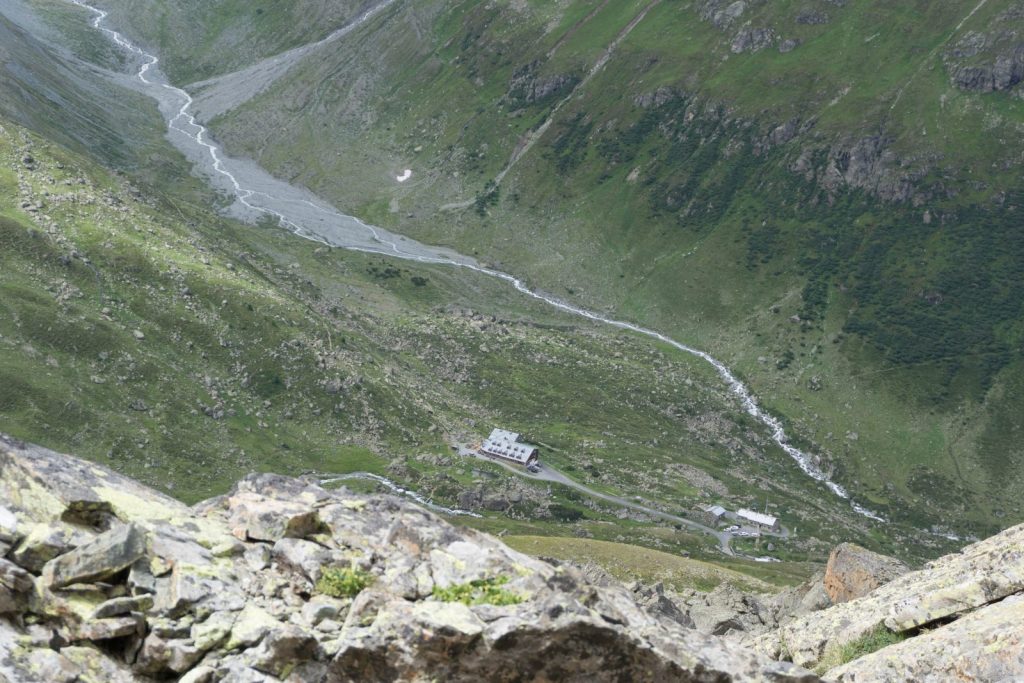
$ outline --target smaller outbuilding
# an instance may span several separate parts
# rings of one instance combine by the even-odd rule
[[[777,517],[766,514],[760,513],[747,509],[740,509],[737,513],[737,518],[742,522],[749,523],[760,529],[774,532],[778,532],[780,528]]]
[[[727,514],[727,510],[723,507],[719,505],[709,505],[701,508],[704,518],[705,523],[713,526],[719,524]]]

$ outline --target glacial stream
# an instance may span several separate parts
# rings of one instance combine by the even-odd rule
[[[847,500],[856,512],[875,521],[884,522],[884,518],[852,500],[845,488],[830,479],[815,463],[811,455],[791,445],[780,421],[761,408],[748,388],[723,363],[704,351],[690,347],[656,331],[628,322],[611,319],[531,289],[513,275],[482,266],[473,259],[446,248],[430,246],[390,232],[341,213],[308,191],[274,178],[253,162],[230,158],[210,139],[207,129],[199,123],[191,110],[193,99],[189,93],[169,83],[158,67],[160,59],[135,45],[119,32],[103,25],[108,14],[79,0],[69,1],[94,13],[92,25],[139,60],[139,70],[124,83],[154,98],[168,122],[169,139],[194,165],[195,171],[205,177],[213,187],[235,200],[227,211],[233,217],[250,222],[269,216],[298,236],[334,247],[426,263],[465,268],[506,282],[523,294],[567,313],[652,338],[700,358],[713,366],[734,395],[738,397],[747,413],[769,428],[774,440],[796,463],[807,476],[822,483],[838,497]],[[371,9],[314,46],[321,45],[349,32],[372,16],[388,2]]]

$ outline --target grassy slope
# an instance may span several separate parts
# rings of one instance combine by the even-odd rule
[[[661,581],[674,590],[693,589],[709,591],[725,581],[747,591],[772,592],[774,586],[795,583],[810,573],[806,567],[794,566],[754,566],[752,562],[744,566],[745,574],[723,566],[646,548],[642,549],[630,544],[582,538],[558,538],[535,536],[505,536],[503,541],[515,549],[534,556],[547,557],[578,563],[593,562],[626,584],[638,580],[648,584]],[[764,580],[750,580],[751,575],[762,576]]]
[[[837,528],[853,523],[843,505],[821,501],[814,487],[739,413],[709,368],[683,355],[655,349],[642,339],[583,326],[531,304],[492,281],[445,269],[413,268],[352,254],[325,251],[272,229],[243,228],[177,198],[141,194],[85,159],[6,125],[0,145],[3,276],[0,316],[0,428],[18,436],[90,457],[190,501],[216,493],[249,470],[383,473],[450,504],[462,491],[478,488],[501,495],[519,490],[521,502],[489,524],[525,524],[531,533],[560,534],[585,523],[614,538],[625,531],[637,542],[707,555],[705,540],[642,521],[619,520],[617,510],[595,506],[574,492],[524,483],[486,465],[448,458],[446,438],[476,439],[494,423],[518,428],[549,445],[548,460],[593,486],[617,493],[640,493],[676,512],[710,499],[706,486],[669,464],[685,462],[713,474],[715,499],[736,507],[769,489],[777,500],[793,500],[780,510],[787,522],[803,529],[788,551],[797,557],[821,559]],[[327,380],[342,380],[339,393],[328,392]],[[41,212],[25,212],[20,203],[42,204]],[[20,160],[28,152],[36,161],[30,170]],[[853,533],[864,542],[881,546],[862,531]],[[584,394],[593,401],[567,400]]]
[[[990,204],[994,190],[1017,183],[1012,169],[1020,141],[1010,132],[1021,119],[1020,102],[1005,94],[976,95],[951,87],[940,56],[953,28],[975,5],[965,2],[895,8],[862,0],[842,8],[821,3],[833,20],[822,27],[795,24],[793,3],[765,4],[750,18],[804,42],[792,53],[731,54],[724,34],[678,3],[664,2],[652,10],[598,77],[561,111],[554,126],[507,180],[490,214],[436,212],[442,202],[474,195],[501,168],[519,137],[542,120],[557,98],[521,107],[497,106],[517,68],[559,46],[537,73],[579,75],[643,3],[612,3],[579,26],[585,7],[577,2],[555,17],[549,5],[532,4],[533,15],[493,6],[433,3],[394,9],[332,53],[319,55],[266,95],[215,124],[228,145],[372,220],[500,262],[547,288],[649,323],[719,353],[742,372],[773,409],[798,425],[801,438],[813,440],[849,485],[891,515],[984,531],[1020,518],[1020,482],[1004,479],[1021,461],[1009,415],[1019,413],[1020,343],[1019,254],[1000,248],[1020,244],[1010,205]],[[786,169],[802,151],[875,133],[881,125],[895,152],[934,166],[933,177],[962,190],[956,199],[935,198],[918,207],[887,205],[857,194],[827,196]],[[775,121],[816,119],[814,131],[759,158],[750,156]],[[691,94],[676,104],[642,110],[633,97],[670,84]],[[982,29],[1005,7],[991,2],[963,27]],[[408,164],[418,176],[406,187],[380,181]],[[806,326],[787,322],[792,314],[811,319]],[[925,297],[938,292],[941,307]]]

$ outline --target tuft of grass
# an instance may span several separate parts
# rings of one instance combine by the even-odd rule
[[[907,635],[902,633],[894,633],[881,624],[859,638],[829,651],[818,665],[818,673],[822,673],[875,652],[884,648],[901,642],[907,639]]]
[[[339,567],[332,567],[324,570],[316,585],[317,592],[336,598],[353,598],[373,582],[373,576],[369,573],[354,567],[345,568]]]
[[[432,593],[434,598],[444,602],[460,602],[466,605],[492,605],[499,606],[520,604],[523,600],[522,596],[507,590],[502,587],[510,581],[506,575],[473,580],[462,584],[456,584],[446,587],[435,586]]]

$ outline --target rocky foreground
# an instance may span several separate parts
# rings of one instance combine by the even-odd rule
[[[191,683],[287,681],[818,681],[818,676],[781,658],[824,671],[841,680],[999,680],[1024,673],[1024,611],[1024,527],[1017,527],[919,571],[905,574],[867,595],[754,634],[705,635],[659,594],[655,599],[607,581],[593,582],[575,568],[550,564],[515,552],[489,536],[453,526],[426,511],[396,499],[321,488],[312,482],[271,475],[251,475],[227,494],[191,508],[99,466],[0,436],[0,682],[94,683],[179,680]],[[836,560],[823,589],[837,602],[874,585],[863,563]],[[882,627],[902,641],[843,663],[834,653]]]

